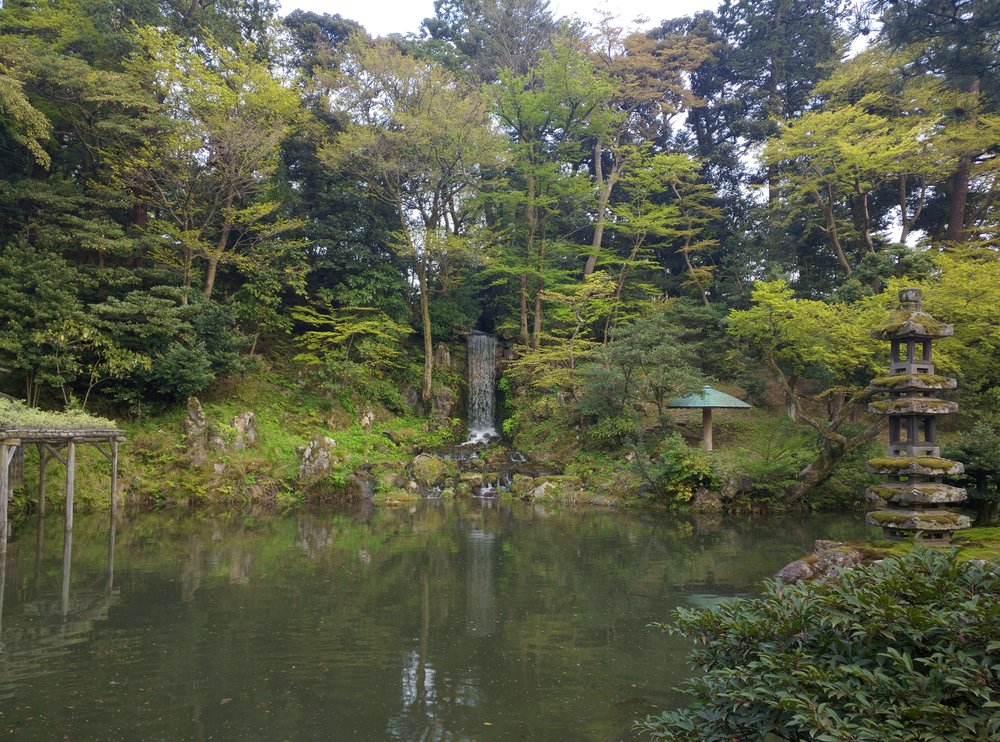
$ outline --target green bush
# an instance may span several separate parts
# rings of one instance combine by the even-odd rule
[[[802,582],[791,585],[768,581],[764,598],[731,600],[709,610],[676,610],[674,626],[660,628],[697,640],[702,646],[692,654],[693,664],[705,674],[686,682],[684,690],[696,699],[688,708],[650,717],[636,726],[658,740],[763,740],[768,734],[782,740],[802,740],[891,742],[897,740],[992,740],[1000,738],[1000,578],[996,565],[959,562],[951,552],[918,548],[904,556],[849,570],[832,583]]]
[[[689,501],[699,488],[717,489],[722,484],[722,478],[709,455],[703,449],[690,447],[678,432],[664,438],[654,449],[653,454],[648,459],[642,454],[636,456],[635,463],[641,474],[653,486],[653,492],[674,502],[681,503]]]

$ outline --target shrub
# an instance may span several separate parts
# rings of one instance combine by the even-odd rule
[[[677,503],[688,502],[699,488],[717,488],[721,485],[722,477],[716,469],[710,456],[702,449],[689,446],[678,432],[664,438],[655,448],[652,456],[648,459],[640,452],[636,457],[635,462],[640,474],[653,486],[653,491]]]
[[[917,548],[902,557],[848,570],[832,583],[801,582],[790,586],[767,581],[764,598],[732,600],[708,610],[676,610],[676,624],[666,631],[697,639],[702,646],[692,654],[693,664],[705,674],[686,682],[684,690],[696,699],[688,708],[650,717],[636,725],[657,740],[762,740],[769,734],[783,740],[862,740],[886,742],[897,740],[983,740],[1000,738],[1000,600],[1000,575],[996,566],[957,561],[953,552]]]

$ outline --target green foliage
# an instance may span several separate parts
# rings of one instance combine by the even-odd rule
[[[1000,716],[996,713],[1000,675],[996,654],[1000,641],[1000,574],[991,566],[958,561],[952,553],[919,548],[902,557],[848,570],[831,582],[766,583],[764,598],[731,600],[707,611],[678,610],[668,631],[700,641],[691,661],[705,673],[683,685],[695,701],[687,708],[648,718],[638,726],[656,740],[763,740],[769,733],[786,740],[946,740],[991,739],[1000,734]]]
[[[149,362],[140,366],[131,374],[108,380],[105,391],[111,398],[127,405],[133,413],[141,413],[148,405],[178,400],[199,392],[218,377],[246,370],[252,365],[243,353],[248,340],[235,329],[231,309],[202,299],[186,305],[180,302],[179,290],[162,288],[151,291],[132,291],[122,299],[112,298],[91,308],[96,326],[118,347],[144,356]]]
[[[24,243],[6,246],[0,254],[0,366],[13,373],[22,384],[26,400],[30,406],[37,406],[42,386],[57,387],[74,381],[73,371],[60,363],[52,345],[53,340],[58,341],[58,331],[68,323],[81,321],[85,315],[78,297],[80,276],[73,266],[58,256],[34,248]]]
[[[402,339],[412,332],[410,327],[393,321],[385,313],[375,309],[348,307],[323,311],[307,306],[292,309],[292,317],[309,327],[318,328],[304,332],[297,341],[306,351],[293,359],[324,370],[324,385],[330,388],[350,388],[366,402],[380,401],[401,412],[405,406],[394,379],[404,367]]]
[[[650,455],[636,455],[635,467],[641,475],[652,487],[653,497],[671,504],[688,502],[699,488],[717,489],[721,484],[722,479],[710,456],[702,449],[690,447],[678,433],[671,433],[657,444]]]
[[[679,339],[683,332],[667,307],[657,306],[646,315],[616,329],[614,339],[594,352],[593,362],[582,369],[583,393],[578,403],[580,413],[597,421],[599,434],[606,435],[615,430],[623,431],[628,427],[634,430],[643,428],[647,406],[655,410],[658,424],[668,426],[666,406],[673,398],[700,389],[705,379],[696,369],[696,359],[692,349],[681,343]]]
[[[976,421],[971,427],[960,432],[958,436],[942,449],[942,456],[963,462],[972,500],[1000,500],[1000,426],[989,420]]]

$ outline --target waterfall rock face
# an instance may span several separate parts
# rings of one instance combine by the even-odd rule
[[[499,436],[496,425],[496,364],[497,340],[495,336],[481,333],[471,333],[468,338],[468,360],[469,384],[468,407],[468,443],[484,443]]]

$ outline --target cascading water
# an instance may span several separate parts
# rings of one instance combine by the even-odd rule
[[[474,332],[468,336],[468,359],[469,381],[468,412],[468,444],[483,443],[497,437],[495,401],[496,397],[496,357],[497,341],[496,336]]]

